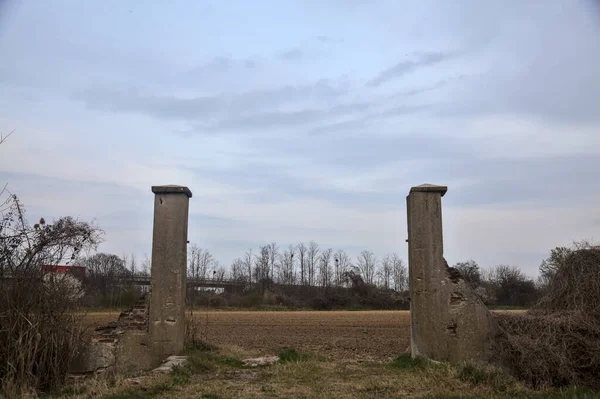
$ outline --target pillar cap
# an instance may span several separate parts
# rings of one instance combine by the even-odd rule
[[[182,193],[187,195],[189,199],[190,198],[192,197],[192,193],[189,188],[185,186],[171,185],[164,185],[160,186],[152,186],[152,192],[156,194],[178,194]]]
[[[441,186],[429,184],[421,184],[423,185],[416,186],[411,188],[410,192],[438,192],[441,194],[442,198],[447,191],[447,186]]]

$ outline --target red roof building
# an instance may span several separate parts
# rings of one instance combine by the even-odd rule
[[[85,267],[77,266],[55,265],[42,265],[41,268],[42,271],[56,273],[72,273],[76,277],[80,279],[85,279],[85,271],[86,271]]]

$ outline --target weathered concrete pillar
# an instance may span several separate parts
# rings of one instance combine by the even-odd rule
[[[499,328],[485,306],[455,268],[449,268],[443,256],[443,243],[441,197],[447,192],[447,187],[426,184],[412,188],[407,198],[407,213],[409,256],[409,276],[411,331],[411,352],[413,357],[421,356],[434,360],[456,363],[464,361],[487,361],[491,354],[492,346],[499,333]]]
[[[156,361],[161,361],[171,355],[179,354],[184,349],[185,329],[185,306],[186,284],[188,217],[189,198],[193,195],[187,187],[167,185],[168,186],[153,186],[152,191],[155,196],[151,275],[151,291],[149,311],[149,330],[152,355]]]

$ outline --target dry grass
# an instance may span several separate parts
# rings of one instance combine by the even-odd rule
[[[484,383],[476,384],[457,378],[458,370],[449,366],[409,364],[405,367],[397,367],[389,363],[356,360],[326,359],[310,356],[306,360],[272,365],[267,367],[248,368],[230,360],[233,354],[243,355],[238,360],[249,354],[239,348],[229,347],[209,353],[191,353],[193,366],[188,369],[177,370],[172,376],[146,376],[138,386],[127,380],[118,381],[111,384],[94,383],[78,392],[67,392],[63,397],[79,398],[102,397],[107,399],[160,398],[259,398],[345,398],[418,397],[434,397],[452,395],[466,395],[489,397],[496,392],[493,386]],[[516,385],[512,393],[520,393],[520,388]]]
[[[561,393],[557,391],[533,392],[518,384],[508,376],[496,370],[483,370],[467,365],[457,367],[413,360],[405,354],[391,362],[331,359],[310,355],[300,357],[300,361],[290,361],[269,366],[253,368],[242,366],[240,359],[256,354],[234,346],[207,350],[193,350],[189,353],[190,361],[187,366],[177,369],[170,375],[147,375],[137,379],[102,382],[89,381],[86,385],[63,392],[61,397],[72,398],[136,399],[151,398],[176,398],[181,399],[212,398],[337,398],[498,398],[592,398],[594,394],[582,392]]]
[[[457,367],[446,365],[434,365],[425,361],[416,361],[405,355],[398,356],[409,344],[409,313],[404,311],[332,312],[208,312],[208,334],[214,344],[218,335],[220,343],[215,347],[204,345],[190,352],[191,364],[169,376],[149,375],[135,381],[124,379],[118,381],[100,382],[63,392],[63,397],[78,398],[102,397],[108,399],[173,398],[345,398],[508,398],[512,397],[551,398],[589,398],[598,397],[593,393],[547,391],[533,392],[498,370],[484,370],[468,365]],[[277,353],[284,347],[292,347],[309,355],[296,357],[301,361],[289,361],[265,367],[253,368],[242,366],[242,359]],[[114,314],[89,314],[88,322],[106,322],[114,318]],[[207,315],[203,312],[196,320],[205,324]],[[393,353],[385,345],[395,348]],[[523,313],[502,311],[498,313]]]

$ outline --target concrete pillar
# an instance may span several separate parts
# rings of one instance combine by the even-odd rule
[[[159,362],[171,355],[179,354],[184,349],[185,329],[185,309],[188,225],[188,215],[189,199],[193,196],[188,187],[168,185],[166,186],[153,186],[151,191],[155,194],[151,276],[151,292],[149,310],[149,329],[151,352],[154,359]]]
[[[409,256],[409,275],[411,334],[411,352],[413,357],[420,356],[434,360],[455,363],[466,361],[487,361],[492,352],[492,345],[500,332],[496,323],[485,306],[456,270],[448,266],[443,256],[443,242],[441,200],[448,187],[425,184],[420,186],[412,187],[407,198],[407,213]]]

